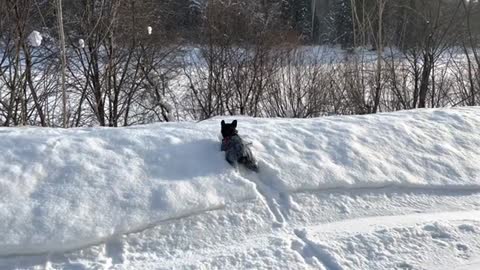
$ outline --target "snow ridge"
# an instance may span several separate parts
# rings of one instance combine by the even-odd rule
[[[177,223],[195,216],[226,210],[234,205],[262,201],[271,218],[274,230],[282,230],[299,222],[299,213],[311,210],[301,207],[301,200],[323,200],[340,194],[345,197],[372,193],[376,196],[385,191],[407,197],[421,197],[450,196],[475,197],[480,191],[480,138],[477,134],[480,129],[480,108],[421,110],[362,116],[332,117],[313,119],[267,119],[238,117],[240,135],[251,142],[255,154],[260,161],[261,171],[258,175],[243,171],[235,172],[225,160],[219,142],[214,139],[219,135],[221,117],[197,123],[167,123],[118,129],[102,128],[88,128],[67,130],[32,128],[1,129],[0,151],[4,153],[0,158],[0,221],[0,256],[60,252],[109,241],[121,235],[139,232],[169,223]],[[327,268],[336,268],[321,252],[315,253]],[[348,215],[350,211],[347,203],[338,206],[342,215]],[[321,204],[312,209],[312,216],[320,216]]]

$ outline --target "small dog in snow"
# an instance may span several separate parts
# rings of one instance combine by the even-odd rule
[[[238,134],[236,129],[237,125],[237,121],[235,119],[231,124],[226,124],[224,120],[221,120],[221,133],[223,137],[221,147],[221,151],[226,151],[226,159],[233,167],[237,168],[238,163],[242,164],[249,169],[253,171],[258,172],[258,166],[256,161],[248,144],[244,143],[244,142]]]

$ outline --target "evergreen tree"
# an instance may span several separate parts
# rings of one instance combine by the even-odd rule
[[[311,0],[282,0],[282,14],[283,20],[287,23],[288,29],[294,31],[300,35],[304,41],[310,41],[311,36],[312,32],[312,24],[311,20],[312,16],[311,4]]]
[[[331,10],[326,18],[327,22],[326,21],[327,29],[326,42],[333,44],[340,44],[344,48],[348,48],[353,46],[353,21],[351,13],[351,0],[335,0]]]

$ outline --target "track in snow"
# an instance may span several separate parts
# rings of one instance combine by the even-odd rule
[[[266,206],[268,207],[269,211],[274,219],[273,223],[274,227],[280,227],[284,225],[287,220],[282,212],[282,205],[278,202],[281,202],[280,197],[280,192],[272,187],[266,184],[265,185],[266,181],[262,180],[263,174],[262,176],[261,172],[257,173],[253,172],[239,166],[238,170],[241,176],[248,181],[254,184],[256,190],[259,196]]]

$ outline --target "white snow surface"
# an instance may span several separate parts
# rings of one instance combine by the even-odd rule
[[[84,48],[85,47],[85,43],[84,39],[79,39],[78,42],[78,44],[80,48]]]
[[[0,269],[243,269],[480,269],[480,108],[430,109],[361,116],[340,116],[311,119],[269,119],[242,117],[219,117],[200,122],[163,123],[125,128],[48,129],[44,128],[0,128],[0,265]],[[225,161],[219,140],[220,123],[222,119],[239,121],[238,132],[251,146],[261,168],[258,174],[243,169],[235,170]]]
[[[34,47],[38,47],[41,46],[41,45],[43,38],[39,32],[37,31],[32,31],[28,37],[29,44]]]

